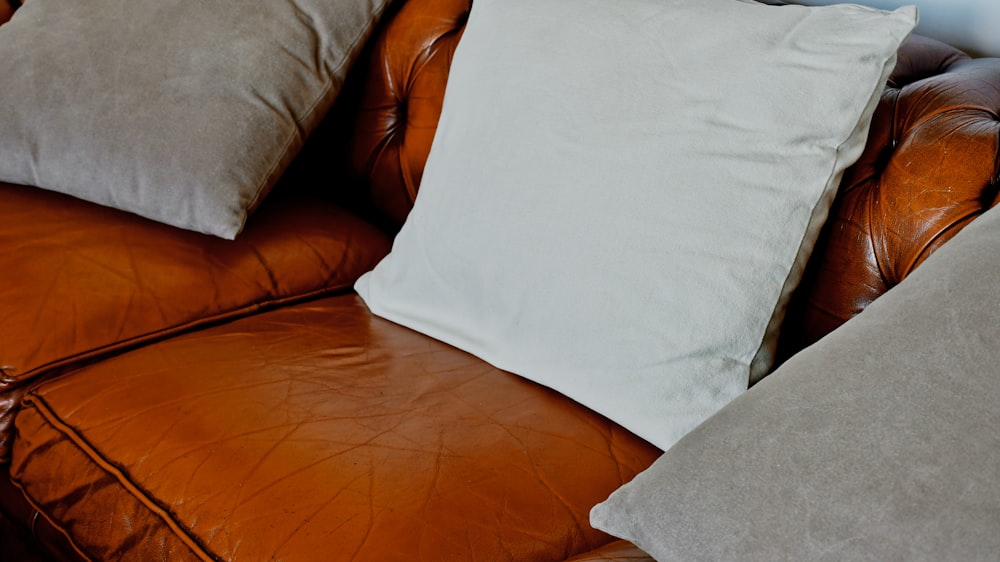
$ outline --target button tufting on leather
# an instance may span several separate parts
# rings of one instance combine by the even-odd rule
[[[997,203],[1000,150],[1000,124],[995,109],[1000,101],[996,78],[1000,73],[1000,59],[972,59],[949,46],[915,35],[900,50],[897,66],[873,118],[868,145],[858,162],[845,173],[835,204],[788,315],[783,336],[784,356],[813,342],[863,310],[870,303],[897,284],[967,224]]]
[[[401,225],[413,204],[441,110],[450,62],[471,8],[471,0],[410,0],[402,6],[399,12],[380,33],[372,53],[373,60],[366,81],[363,97],[365,101],[358,111],[352,160],[355,172],[368,181],[374,203],[394,224]]]

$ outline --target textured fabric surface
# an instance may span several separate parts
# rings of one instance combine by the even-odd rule
[[[186,560],[383,561],[505,560],[559,562],[611,542],[611,537],[588,526],[589,508],[653,462],[660,451],[608,420],[543,387],[501,371],[468,354],[370,314],[355,295],[343,295],[287,307],[143,347],[41,384],[27,396],[18,418],[11,476],[48,525],[63,530],[78,550],[94,560]]]
[[[233,239],[251,212],[271,187],[332,104],[347,71],[384,6],[385,0],[279,0],[252,4],[228,0],[189,2],[181,0],[84,0],[68,3],[55,0],[32,0],[0,29],[0,76],[6,77],[0,93],[0,180],[52,189],[180,227]]]
[[[1000,413],[1000,349],[1000,311],[996,285],[1000,275],[1000,211],[993,210],[979,218],[924,262],[910,277],[843,326],[787,362],[771,376],[685,437],[651,467],[592,511],[592,524],[631,540],[661,560],[993,560],[1000,548]]]
[[[372,311],[472,352],[499,367],[545,384],[608,416],[664,449],[743,390],[770,366],[776,328],[842,172],[861,152],[871,115],[899,45],[916,22],[913,9],[890,13],[845,6],[832,8],[774,7],[730,0],[699,2],[482,1],[475,2],[452,66],[442,116],[415,205],[388,258],[356,285]]]

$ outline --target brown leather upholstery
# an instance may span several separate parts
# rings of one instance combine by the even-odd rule
[[[388,240],[356,220],[329,203],[276,202],[305,208],[270,216],[263,207],[248,227],[246,245],[211,249],[193,235],[150,231],[111,211],[40,192],[0,185],[3,202],[13,201],[17,224],[0,223],[0,260],[7,278],[22,281],[0,300],[27,304],[1,312],[54,345],[23,345],[26,336],[0,321],[1,354],[10,352],[8,402],[26,394],[9,467],[12,480],[0,486],[0,506],[65,559],[154,560],[214,559],[383,560],[650,560],[635,547],[592,530],[586,519],[591,506],[652,462],[659,451],[610,422],[553,392],[508,374],[446,345],[370,315],[352,294],[333,296],[260,312],[260,304],[288,304],[292,294],[308,295],[347,286],[358,268],[384,254]],[[908,43],[876,115],[867,152],[843,181],[843,188],[788,323],[797,345],[820,336],[899,281],[959,228],[996,201],[1000,60],[972,60],[938,43],[916,38]],[[448,67],[471,3],[467,0],[407,0],[375,43],[358,119],[354,164],[371,181],[374,203],[399,225],[414,201],[441,107]],[[25,280],[57,280],[64,267],[75,299],[57,298],[59,316],[33,319],[30,312],[46,310],[48,291],[25,285]],[[155,312],[125,321],[109,315],[137,300]],[[178,288],[164,272],[180,267],[206,282]],[[353,241],[365,249],[347,266],[325,260],[350,254]],[[111,301],[92,305],[88,299],[107,283]],[[293,241],[300,227],[311,233]]]
[[[100,356],[188,330],[287,303],[350,288],[360,274],[370,269],[389,251],[389,237],[361,219],[331,203],[307,197],[269,198],[235,242],[180,230],[52,192],[0,183],[3,217],[0,223],[0,266],[4,279],[0,290],[0,362],[0,462],[9,452],[9,426],[26,382]]]
[[[12,16],[17,7],[19,7],[20,4],[15,5],[8,0],[0,0],[0,25],[6,23]]]
[[[623,540],[618,540],[580,556],[574,557],[566,562],[654,562],[653,558],[631,543]]]
[[[1000,144],[1000,59],[973,60],[945,44],[915,35],[901,48],[898,63],[874,117],[868,145],[859,163],[846,174],[828,225],[809,265],[807,276],[786,321],[782,345],[786,355],[821,337],[854,315],[902,279],[931,252],[997,200]],[[442,103],[448,67],[471,3],[463,0],[410,0],[378,39],[357,126],[355,168],[370,181],[374,202],[399,225],[414,201]]]
[[[45,382],[30,391],[18,416],[11,475],[49,527],[66,531],[76,549],[93,559],[122,560],[240,559],[245,560],[564,560],[608,543],[611,538],[589,527],[589,508],[650,464],[661,451],[557,393],[491,367],[478,359],[418,333],[372,316],[356,296],[343,295],[275,310],[156,343]]]
[[[445,88],[452,57],[462,33],[471,5],[471,0],[409,0],[403,4],[398,14],[386,26],[375,45],[357,119],[354,149],[354,165],[358,173],[369,181],[373,201],[397,226],[401,225],[413,204],[440,115]]]
[[[788,331],[801,337],[796,347],[807,346],[864,309],[873,300],[903,280],[916,267],[967,224],[999,201],[1000,183],[1000,59],[973,59],[942,43],[915,35],[900,50],[898,63],[880,102],[863,157],[845,175],[833,210],[798,296],[801,316],[792,316],[786,325]]]

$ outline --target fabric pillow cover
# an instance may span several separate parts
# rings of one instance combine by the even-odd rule
[[[844,169],[855,161],[863,147],[871,116],[899,46],[917,22],[915,8],[887,12],[858,7],[776,7],[734,0],[476,0],[452,65],[441,119],[416,202],[388,257],[355,285],[372,312],[469,351],[494,365],[550,387],[603,414],[664,449],[739,394],[770,368],[777,328]]]
[[[1000,431],[1000,378],[996,375],[1000,357],[1000,306],[995,283],[1000,277],[1000,208],[977,219],[925,261],[907,279],[870,305],[864,312],[784,364],[770,376],[686,436],[651,466],[592,510],[593,526],[632,541],[659,560],[992,560],[1000,550]]]
[[[388,0],[279,0],[249,4],[230,0],[183,1],[179,0],[33,0],[24,4],[0,30],[0,76],[8,77],[0,91],[0,180],[42,187],[139,214],[161,222],[230,239],[240,231],[248,215],[264,197],[334,101],[348,69]]]

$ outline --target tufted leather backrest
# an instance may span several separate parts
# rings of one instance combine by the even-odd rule
[[[1000,59],[972,59],[946,44],[915,35],[900,50],[897,64],[876,111],[866,149],[857,164],[846,172],[831,214],[789,310],[783,330],[781,352],[785,356],[813,342],[865,308],[869,303],[905,278],[921,261],[968,223],[997,202],[1000,178]],[[440,113],[450,62],[471,6],[471,0],[407,0],[383,30],[376,43],[356,128],[353,160],[356,171],[369,181],[373,201],[398,227],[414,202]]]
[[[786,331],[798,332],[800,339],[793,347],[801,347],[816,340],[861,311],[876,298],[903,280],[909,273],[971,221],[998,202],[1000,177],[1000,59],[973,59],[941,42],[915,35],[900,50],[897,64],[877,109],[865,151],[857,163],[845,173],[829,219],[799,291],[797,306],[786,323]]]
[[[413,204],[440,115],[450,64],[471,7],[471,0],[406,0],[399,9],[399,13],[387,18],[388,22],[375,42],[357,121],[353,153],[354,169],[369,181],[373,203],[397,226],[401,225]]]

